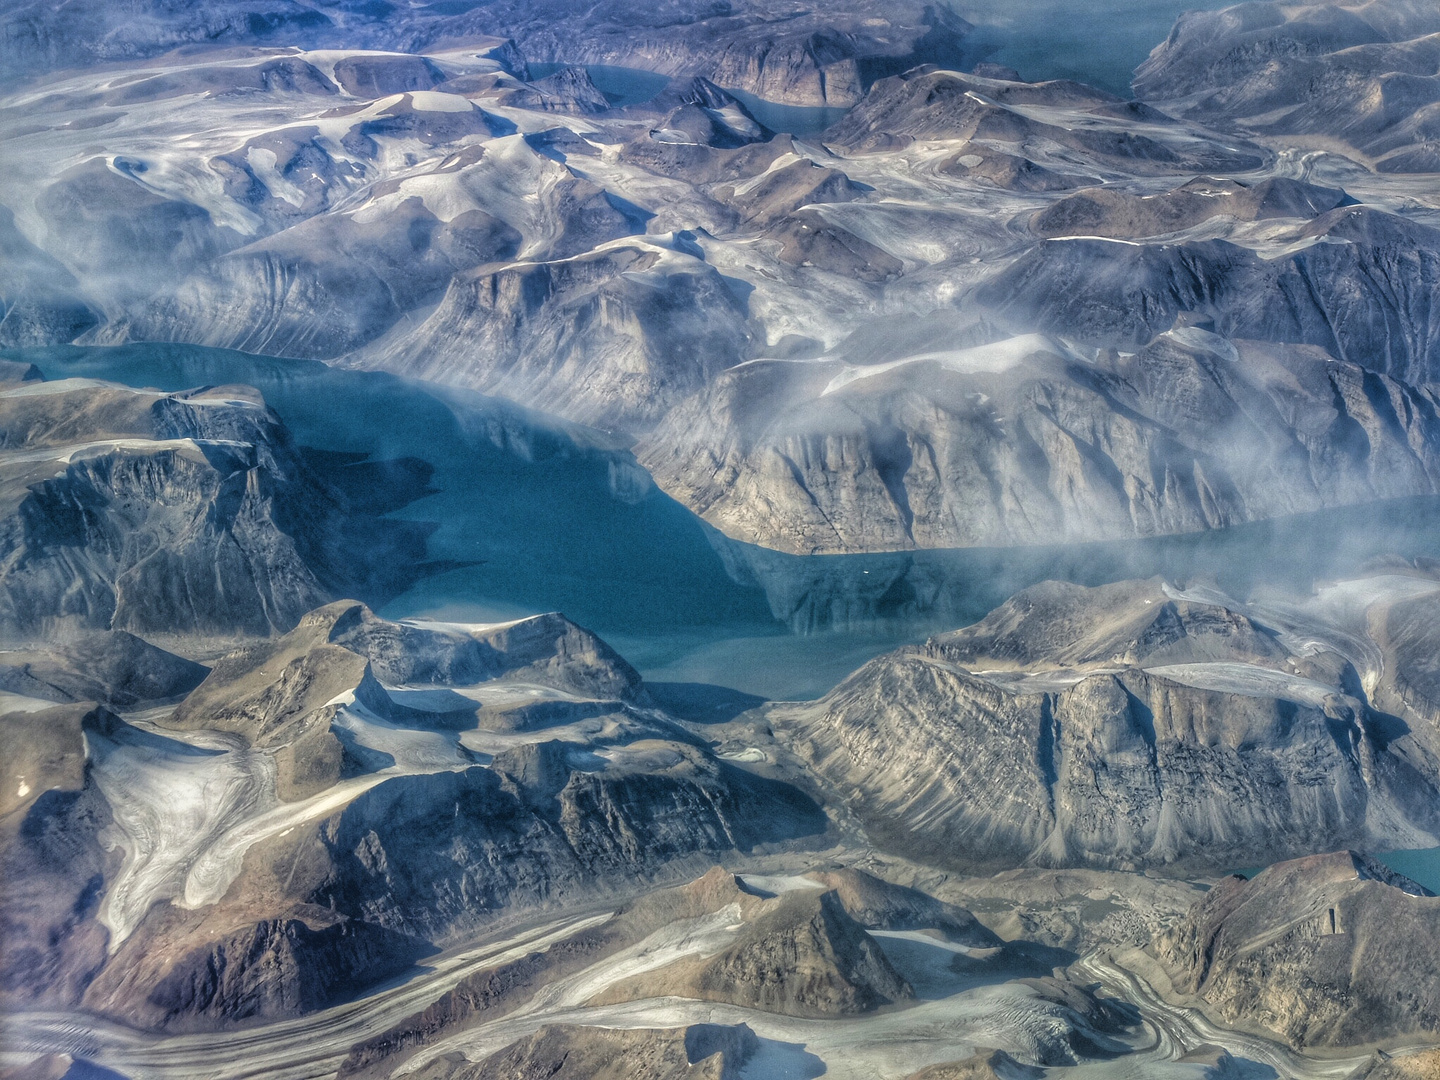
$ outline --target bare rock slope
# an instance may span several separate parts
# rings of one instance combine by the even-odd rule
[[[1248,881],[1236,875],[1222,880],[1192,911],[1182,924],[1157,942],[1156,952],[1172,971],[1178,992],[1195,994],[1227,1021],[1257,1024],[1273,1030],[1297,1047],[1330,1048],[1405,1040],[1431,1041],[1440,1036],[1440,985],[1437,981],[1436,920],[1440,918],[1440,900],[1370,858],[1347,851],[1273,865]]]

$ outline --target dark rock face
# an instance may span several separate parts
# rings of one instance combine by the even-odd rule
[[[625,1030],[546,1025],[530,1036],[475,1064],[438,1061],[414,1074],[422,1080],[646,1080],[736,1080],[759,1044],[747,1025],[698,1024],[686,1028]]]
[[[361,357],[357,363],[525,400],[536,407],[599,425],[651,426],[669,407],[745,356],[750,341],[744,310],[712,267],[684,252],[684,242],[666,247],[648,244],[605,248],[574,259],[481,269],[452,279],[438,308],[421,326],[397,342]]]
[[[897,930],[938,930],[955,942],[982,949],[998,946],[1001,940],[977,921],[970,912],[954,905],[942,902],[916,889],[898,886],[853,868],[809,875],[834,894],[849,916],[866,929]]]
[[[913,992],[874,941],[848,913],[835,892],[806,890],[775,898],[733,944],[713,956],[680,961],[659,970],[616,983],[601,995],[600,1002],[666,996],[721,1002],[783,1015],[810,1017],[841,1017],[864,1013],[881,1006],[913,999]]]
[[[980,1048],[972,1058],[961,1061],[929,1066],[911,1075],[907,1080],[1040,1080],[1044,1075],[1044,1070],[1018,1062],[1004,1051]]]
[[[432,940],[454,936],[514,912],[632,891],[637,885],[673,877],[681,868],[738,849],[742,851],[821,833],[827,826],[817,807],[793,788],[754,777],[675,742],[631,744],[632,764],[621,760],[599,772],[559,770],[558,775],[510,778],[487,769],[387,780],[362,796],[314,836],[326,868],[308,883],[295,883],[313,903],[364,914],[380,924]]]
[[[1134,174],[1190,170],[1242,170],[1259,166],[1261,156],[1214,146],[1183,151],[1148,134],[1136,134],[1124,115],[1115,116],[1120,99],[1076,82],[1019,83],[923,67],[878,82],[855,108],[826,133],[826,141],[855,153],[901,148],[916,140],[952,139],[985,143],[1023,143],[1029,139],[1042,139],[1083,152],[1086,156]],[[1094,124],[1062,126],[1035,119],[1022,110],[1029,105],[1059,105],[1094,116]]]
[[[118,853],[105,851],[99,836],[112,820],[108,804],[88,774],[82,731],[119,722],[111,713],[87,706],[63,706],[48,710],[0,716],[0,740],[7,749],[0,772],[4,798],[0,798],[0,1002],[7,1007],[63,1008],[74,1004],[105,963],[109,934],[96,918],[105,880],[118,864]]]
[[[301,909],[291,915],[191,936],[171,918],[163,933],[144,933],[127,941],[87,990],[86,1003],[144,1028],[173,1031],[202,1030],[281,1019],[311,1012],[355,996],[358,990],[398,974],[434,950],[427,943],[360,920],[349,920],[319,909]]]
[[[293,626],[303,613],[347,586],[379,598],[411,580],[422,559],[425,527],[353,515],[343,495],[305,465],[278,417],[248,388],[223,388],[168,394],[76,381],[8,392],[0,400],[5,518],[0,525],[0,628],[12,639],[63,626],[180,634],[264,633]]]
[[[1310,349],[1232,342],[1188,327],[1162,336],[1132,356],[1104,355],[1085,362],[1057,342],[1030,337],[969,349],[919,350],[901,362],[755,362],[722,376],[674,412],[637,452],[659,486],[732,538],[798,554],[1069,542],[1184,533],[1383,497],[1432,492],[1440,475],[1440,412],[1430,394]]]
[[[446,1035],[506,1014],[526,1002],[543,984],[578,972],[637,943],[660,928],[714,914],[732,905],[750,914],[763,905],[760,899],[740,889],[734,876],[717,866],[696,880],[679,887],[652,892],[626,905],[612,919],[582,930],[546,948],[467,977],[438,1000],[383,1033],[353,1046],[339,1073],[342,1078],[387,1075],[419,1049]],[[687,1043],[689,1060],[697,1062],[727,1047],[744,1052],[752,1044],[741,1030],[692,1025]],[[425,1067],[440,1070],[432,1075],[446,1076],[444,1058]]]
[[[847,913],[836,895],[828,892],[785,897],[777,910],[762,917],[743,941],[705,962],[690,977],[701,999],[724,1001],[787,1015],[838,1016],[855,1014],[912,997],[911,990],[870,937]]]
[[[1440,33],[1440,13],[1423,0],[1383,0],[1363,5],[1284,5],[1266,2],[1182,15],[1167,39],[1136,72],[1136,95],[1184,114],[1277,136],[1322,136],[1347,144],[1378,171],[1397,173],[1435,172],[1440,166],[1434,146],[1440,80],[1436,74],[1435,34]]]
[[[1083,238],[1043,241],[981,285],[974,300],[992,319],[1019,332],[1041,329],[1100,347],[1139,349],[1188,312],[1210,319],[1218,333],[1229,338],[1316,345],[1336,357],[1418,386],[1435,380],[1440,349],[1430,329],[1437,306],[1436,283],[1440,257],[1440,232],[1365,209],[1340,207],[1322,214],[1291,233],[1301,251],[1268,260],[1245,248],[1220,240],[1144,245]]]
[[[1214,887],[1177,928],[1156,941],[1155,952],[1171,971],[1178,991],[1199,996],[1224,1019],[1264,1025],[1297,1047],[1334,1048],[1395,1040],[1432,1040],[1440,1029],[1440,984],[1437,980],[1436,923],[1440,918],[1440,900],[1367,857],[1348,851],[1276,864],[1249,881],[1231,876]]]

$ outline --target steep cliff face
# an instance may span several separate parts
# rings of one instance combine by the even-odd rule
[[[1260,166],[1261,153],[1193,142],[1183,147],[1167,142],[1163,128],[1174,121],[1152,110],[1140,113],[1134,105],[1083,84],[1063,80],[1033,84],[923,67],[877,82],[863,100],[826,133],[827,140],[852,152],[900,149],[919,140],[951,140],[985,145],[1043,143],[1078,151],[1096,165],[1118,167],[1131,174],[1210,170],[1241,171]],[[1072,115],[1084,115],[1088,123],[1053,123],[1033,106],[1062,107]]]
[[[1430,394],[1311,349],[1230,342],[1202,330],[1187,328],[1164,334],[1134,355],[1104,354],[1085,360],[1057,341],[1030,336],[972,348],[928,350],[893,361],[857,365],[840,360],[754,362],[723,376],[675,411],[640,447],[637,455],[662,488],[732,538],[799,554],[1088,541],[1192,532],[1291,513],[1436,490],[1440,415]]]
[[[129,939],[86,990],[85,1005],[145,1028],[183,1032],[273,1021],[305,1014],[355,997],[358,990],[399,974],[435,950],[424,941],[314,907],[301,907],[275,917],[236,925],[212,922],[198,932],[179,918],[160,919],[164,926]]]
[[[1440,97],[1435,34],[1440,33],[1440,14],[1422,0],[1381,0],[1363,4],[1291,6],[1266,2],[1213,11],[1186,13],[1137,71],[1134,85],[1138,97],[1210,122],[1225,122],[1268,135],[1296,138],[1319,137],[1348,145],[1351,153],[1383,173],[1435,172],[1440,164],[1433,145]]]
[[[1255,1023],[1274,1031],[1297,1048],[1333,1048],[1408,1039],[1431,1041],[1440,1030],[1440,985],[1436,981],[1435,925],[1440,916],[1440,900],[1366,856],[1342,851],[1274,865],[1250,880],[1227,877],[1199,902],[1181,924],[1155,942],[1156,955],[1171,969],[1177,991],[1198,996],[1227,1021]]]
[[[775,722],[803,759],[849,797],[877,839],[955,865],[996,865],[1018,861],[1054,866],[1085,865],[1131,868],[1150,865],[1222,866],[1271,853],[1294,853],[1353,837],[1383,844],[1434,832],[1435,820],[1406,827],[1403,784],[1411,778],[1366,733],[1360,703],[1338,699],[1322,708],[1275,697],[1245,696],[1203,690],[1137,671],[1092,676],[1054,694],[1016,693],[932,659],[912,655],[878,660],[809,710],[775,714]]]
[[[1337,358],[1418,386],[1435,380],[1440,349],[1433,331],[1440,232],[1365,208],[1341,206],[1282,231],[1274,248],[1258,251],[1224,240],[1183,238],[1180,242],[1143,245],[1077,236],[1039,243],[977,288],[974,298],[993,320],[1018,332],[1038,329],[1102,347],[1134,350],[1172,326],[1177,316],[1208,319],[1224,337],[1320,346]]]
[[[261,634],[290,628],[305,611],[347,587],[381,598],[412,578],[422,562],[426,526],[377,519],[352,511],[346,497],[307,466],[281,422],[252,389],[231,387],[167,394],[78,379],[49,384],[25,384],[0,392],[0,420],[5,432],[0,459],[4,519],[0,526],[0,626],[9,638],[31,636],[64,626],[173,634]]]
[[[324,859],[306,881],[296,880],[289,886],[322,906],[364,913],[371,921],[433,940],[454,938],[516,911],[542,909],[608,894],[617,896],[735,850],[745,851],[823,833],[826,823],[815,805],[793,788],[754,777],[680,743],[644,741],[604,752],[604,768],[582,772],[584,758],[563,754],[577,763],[518,778],[488,768],[388,780],[358,798],[336,820],[277,845],[272,855],[277,878],[293,852]]]
[[[1429,842],[1440,822],[1415,791],[1436,789],[1427,738],[1389,728],[1367,708],[1354,668],[1333,652],[1294,657],[1271,629],[1218,605],[1172,601],[1156,582],[1091,590],[1051,584],[1024,593],[975,627],[879,658],[815,704],[771,708],[774,731],[856,811],[875,840],[954,865],[1140,866],[1224,867],[1333,846],[1348,837],[1381,847]]]
[[[849,915],[835,893],[807,890],[781,897],[741,935],[740,940],[712,956],[676,963],[653,973],[616,983],[598,1000],[605,1003],[667,995],[726,1003],[783,1015],[810,1017],[838,1017],[857,1014],[912,998],[914,993],[868,933]]]

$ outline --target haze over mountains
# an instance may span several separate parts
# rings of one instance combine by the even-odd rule
[[[1428,1075],[1440,1044],[1436,853],[1440,845],[1440,244],[1440,15],[1427,0],[1257,3],[1182,14],[1119,96],[1106,51],[1088,84],[997,64],[1059,39],[1041,3],[1019,45],[983,5],[760,0],[649,3],[68,0],[0,5],[0,1077],[382,1078],[1204,1078]],[[604,626],[550,609],[549,596],[581,597]]]

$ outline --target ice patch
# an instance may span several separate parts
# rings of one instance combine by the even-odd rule
[[[1275,698],[1297,702],[1315,708],[1323,707],[1326,699],[1340,692],[1337,688],[1285,672],[1238,662],[1209,662],[1157,666],[1146,669],[1148,673],[1203,690],[1253,697]]]
[[[409,95],[413,108],[419,111],[441,113],[467,113],[473,111],[475,107],[469,100],[459,95],[431,90],[429,91],[411,91]]]
[[[936,363],[947,370],[962,374],[1001,373],[1016,366],[1032,355],[1040,353],[1081,360],[1085,359],[1071,348],[1043,334],[1027,334],[988,344],[962,349],[927,352],[893,361],[870,365],[848,365],[827,384],[821,396],[829,395],[857,381],[912,364],[927,362]]]

